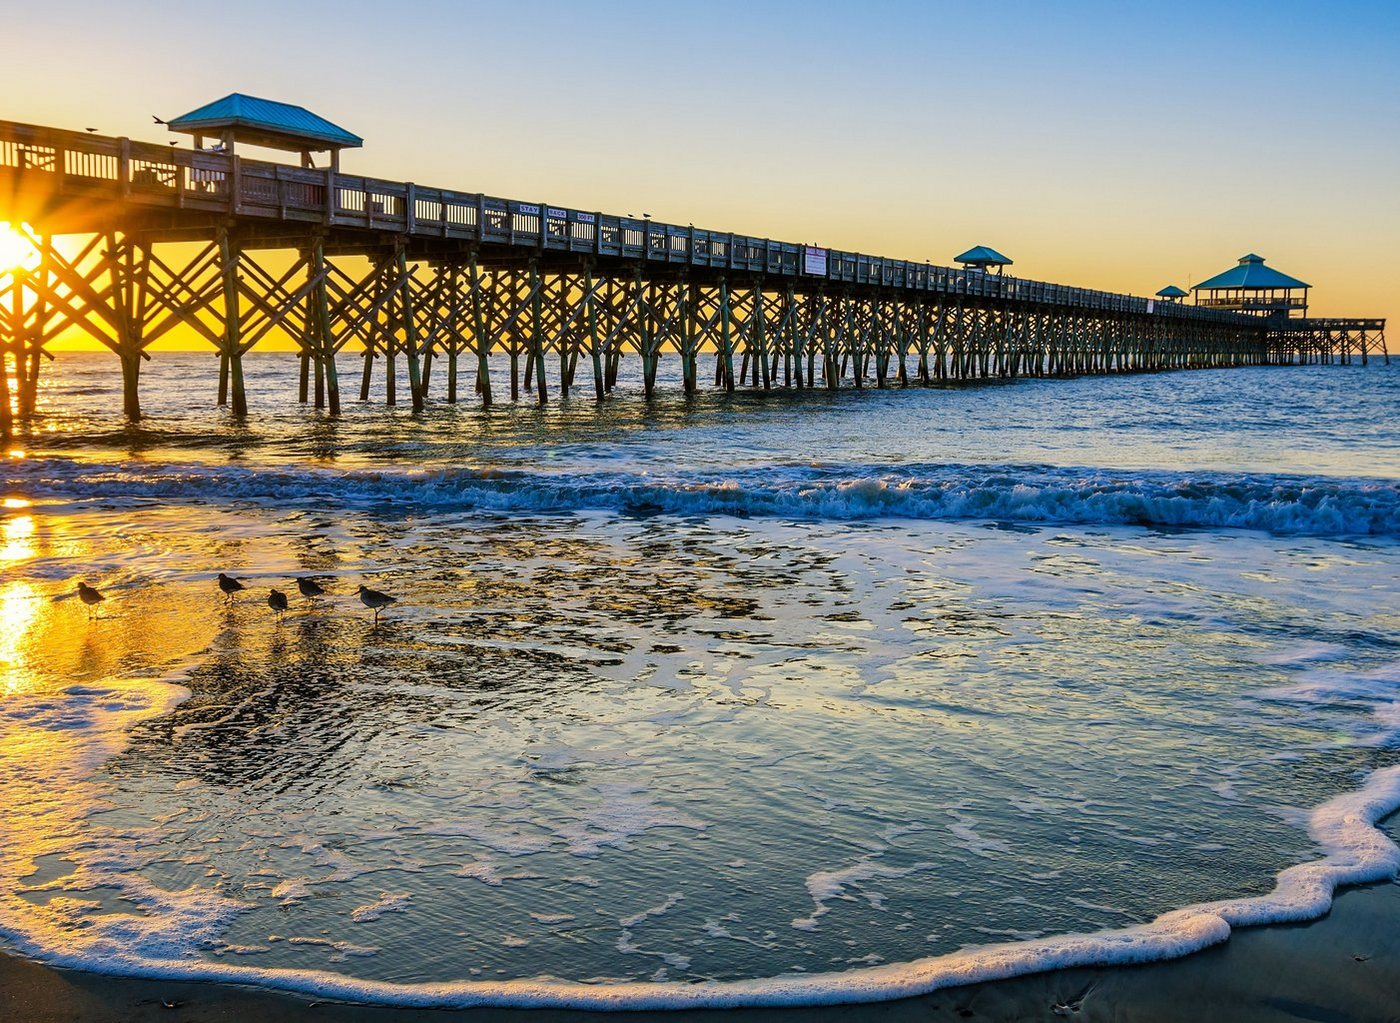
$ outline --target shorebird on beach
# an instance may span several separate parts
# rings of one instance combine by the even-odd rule
[[[324,588],[311,578],[305,577],[298,577],[295,581],[301,595],[313,601],[325,593]]]
[[[221,571],[217,578],[219,588],[226,596],[229,602],[232,603],[234,594],[245,589],[245,584]]]
[[[369,588],[361,584],[358,590],[359,597],[364,606],[373,610],[375,623],[378,623],[380,610],[395,603],[397,598]]]
[[[289,605],[287,595],[282,591],[272,587],[269,593],[267,600],[269,607],[277,613],[280,622],[284,613],[288,610]]]
[[[84,605],[88,606],[90,619],[95,616],[97,606],[105,600],[104,595],[95,588],[88,585],[80,580],[77,585],[77,594]]]

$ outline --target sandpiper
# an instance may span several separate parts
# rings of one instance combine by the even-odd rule
[[[80,580],[77,585],[77,593],[82,603],[89,608],[89,618],[95,617],[95,607],[105,600],[105,596],[95,588],[88,585]]]
[[[297,577],[296,582],[299,592],[305,597],[314,601],[318,597],[322,596],[325,592],[324,588],[311,578],[305,577]]]
[[[245,589],[245,585],[240,581],[221,572],[217,578],[219,588],[226,596],[230,604],[233,600],[234,594]]]
[[[380,610],[396,602],[396,598],[387,594],[369,588],[361,584],[358,590],[359,598],[364,605],[374,611],[375,624],[378,623]]]
[[[269,607],[277,613],[279,621],[287,610],[289,605],[287,595],[282,591],[272,587],[269,593],[267,600]]]

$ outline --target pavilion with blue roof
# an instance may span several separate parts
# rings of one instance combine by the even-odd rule
[[[1004,266],[1012,265],[1013,261],[992,248],[982,245],[978,245],[955,257],[955,261],[962,265],[966,269],[973,269],[1000,274]]]
[[[1193,286],[1196,305],[1222,310],[1234,311],[1264,316],[1307,316],[1309,284],[1264,265],[1264,258],[1252,253],[1240,258],[1236,266]]]
[[[238,143],[301,153],[303,167],[313,166],[312,153],[330,151],[332,169],[338,171],[340,149],[362,147],[363,139],[300,106],[234,93],[166,122],[170,131],[194,136],[195,148],[204,148],[204,137],[218,138],[225,150],[231,152]]]

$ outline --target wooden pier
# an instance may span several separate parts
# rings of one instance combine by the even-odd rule
[[[276,333],[293,339],[301,355],[300,400],[339,413],[346,360],[358,359],[351,392],[368,400],[378,365],[386,402],[474,399],[487,406],[526,394],[539,403],[585,388],[601,401],[616,385],[621,359],[636,359],[645,392],[653,394],[660,359],[678,357],[685,393],[709,383],[728,389],[882,387],[1003,377],[1125,372],[1248,365],[1322,358],[1318,333],[1279,332],[1258,317],[1181,304],[631,218],[339,173],[337,160],[327,169],[246,159],[236,155],[0,121],[0,218],[24,232],[34,246],[34,259],[0,274],[0,388],[0,428],[10,432],[12,411],[32,415],[47,346],[65,330],[79,329],[113,351],[121,365],[126,416],[140,418],[140,369],[152,343],[178,329],[205,340],[218,355],[217,400],[246,415],[243,356]],[[1365,361],[1384,322],[1362,341],[1345,349]],[[506,353],[509,376],[494,381],[487,356]]]
[[[1389,357],[1385,343],[1385,320],[1373,318],[1300,318],[1271,322],[1268,336],[1269,362],[1277,364],[1367,364],[1371,355],[1380,355],[1388,365]]]

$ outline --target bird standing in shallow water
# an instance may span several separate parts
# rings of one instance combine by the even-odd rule
[[[268,594],[268,606],[277,613],[280,622],[283,615],[288,609],[288,599],[285,593],[273,587]]]
[[[97,606],[105,600],[104,595],[94,588],[81,581],[77,583],[77,593],[82,603],[88,607],[90,619],[95,616]]]
[[[240,581],[221,572],[217,578],[219,588],[226,596],[229,602],[232,603],[234,594],[245,589],[245,585]]]
[[[297,577],[296,582],[299,592],[305,597],[313,601],[324,594],[325,589],[312,579],[305,577]]]
[[[358,591],[360,600],[366,607],[373,610],[375,623],[378,624],[379,614],[382,609],[396,602],[396,598],[386,594],[369,588],[361,584]]]

